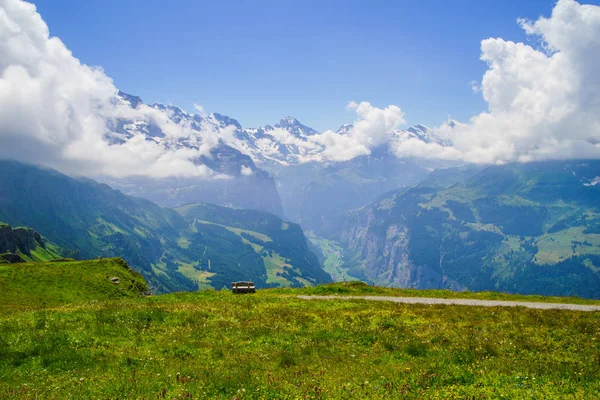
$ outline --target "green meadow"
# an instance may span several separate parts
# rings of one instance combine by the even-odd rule
[[[372,288],[359,283],[337,284],[313,288],[260,290],[254,295],[234,295],[229,292],[212,290],[145,297],[136,274],[114,259],[76,263],[41,263],[36,277],[31,264],[16,266],[10,275],[4,265],[0,271],[0,288],[13,288],[0,292],[0,399],[144,399],[171,398],[262,399],[361,399],[436,398],[440,399],[551,398],[591,399],[600,397],[600,313],[518,308],[490,308],[440,305],[412,305],[356,300],[307,301],[296,298],[296,294],[389,294],[389,289]],[[25,283],[44,276],[47,290],[27,290]],[[61,268],[63,279],[50,278],[52,268]],[[111,283],[109,275],[120,275],[121,284]],[[79,283],[86,275],[89,279],[85,285]],[[62,282],[62,298],[56,285]],[[495,297],[490,294],[479,294],[480,298]],[[115,268],[102,274],[103,268]]]

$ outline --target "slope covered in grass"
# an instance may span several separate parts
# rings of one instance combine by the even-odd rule
[[[7,311],[20,308],[34,308],[67,304],[75,304],[95,300],[109,300],[127,297],[138,297],[148,290],[147,286],[142,276],[128,267],[124,260],[119,258],[79,261],[60,261],[33,263],[0,264],[0,310]],[[117,285],[108,278],[116,278],[120,281]]]
[[[194,233],[187,236],[186,250],[195,252],[196,256],[193,262],[196,272],[206,272],[211,273],[222,271],[220,275],[210,277],[214,288],[229,287],[229,282],[237,280],[254,280],[260,287],[289,286],[298,287],[330,282],[331,278],[321,267],[317,258],[309,249],[307,240],[301,227],[297,224],[285,221],[274,215],[254,210],[230,209],[201,203],[179,207],[175,209],[190,225]]]
[[[79,304],[73,307],[0,314],[0,399],[127,398],[295,399],[436,398],[597,398],[600,393],[600,343],[598,331],[600,313],[509,308],[489,308],[434,305],[412,305],[354,300],[307,301],[283,295],[277,290],[260,291],[255,295],[234,295],[226,291],[172,294],[107,302]]]

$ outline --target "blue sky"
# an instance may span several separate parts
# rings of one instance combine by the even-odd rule
[[[481,79],[487,65],[479,60],[481,40],[492,36],[515,41],[528,41],[516,22],[517,17],[532,18],[550,14],[554,0],[525,0],[313,1],[233,1],[85,0],[36,0],[35,4],[50,28],[51,35],[60,37],[79,59],[86,64],[102,66],[121,90],[138,95],[147,103],[157,102],[170,103],[193,112],[193,103],[201,104],[208,112],[218,112],[236,118],[246,127],[272,124],[288,114],[319,130],[336,129],[342,124],[352,122],[354,115],[344,108],[349,101],[368,101],[379,108],[394,103],[405,111],[408,124],[436,125],[449,116],[463,121],[487,108],[480,95],[472,92],[469,81]]]

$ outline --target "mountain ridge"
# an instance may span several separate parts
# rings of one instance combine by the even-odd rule
[[[444,146],[444,141],[426,126],[419,124],[406,129],[389,132],[389,140],[371,149],[369,154],[359,156],[347,161],[333,162],[324,156],[325,146],[319,139],[321,134],[290,116],[282,118],[277,124],[256,128],[245,128],[235,119],[218,113],[204,114],[190,114],[175,106],[155,103],[150,107],[166,111],[173,124],[191,129],[190,137],[179,137],[176,144],[171,144],[159,130],[146,123],[131,121],[119,125],[107,136],[117,140],[123,140],[134,135],[141,135],[151,141],[195,149],[199,148],[202,134],[217,134],[220,142],[210,150],[210,154],[199,158],[198,162],[218,173],[233,177],[226,180],[185,178],[156,179],[137,177],[103,180],[129,194],[149,199],[163,206],[176,207],[190,203],[201,202],[267,211],[302,224],[305,229],[319,231],[322,226],[329,226],[329,218],[366,204],[387,191],[416,184],[434,168],[456,166],[455,162],[436,161],[397,157],[394,150],[395,143],[407,140],[417,140],[427,143],[434,142]],[[120,92],[117,102],[138,107],[142,103],[140,98]],[[343,136],[351,134],[354,126],[346,123],[334,134]]]

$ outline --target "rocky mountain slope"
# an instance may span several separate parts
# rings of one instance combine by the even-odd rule
[[[57,172],[8,161],[0,161],[0,220],[16,226],[31,226],[58,246],[79,251],[79,258],[123,257],[133,268],[142,273],[155,291],[196,290],[200,287],[221,288],[236,280],[254,280],[258,287],[279,286],[299,286],[330,281],[329,277],[321,270],[315,256],[309,251],[301,227],[288,223],[273,215],[256,211],[243,212],[228,208],[211,206],[211,212],[198,219],[188,219],[172,209],[163,208],[147,200],[126,195],[105,185],[89,179],[73,179]],[[235,228],[224,223],[224,219],[236,223]],[[267,232],[262,227],[271,227]]]
[[[39,233],[30,228],[20,227],[14,228],[7,224],[0,222],[0,264],[3,260],[7,262],[36,261],[44,261],[62,258],[59,253],[60,249],[44,240]]]
[[[443,186],[444,179],[433,178],[416,187],[388,193],[372,204],[348,215],[342,233],[337,237],[348,250],[346,254],[347,266],[352,274],[380,284],[418,288],[447,288],[457,290],[498,290],[512,292],[600,297],[600,184],[600,161],[556,161],[488,167],[479,171],[475,168],[469,174],[462,170],[463,182]]]

